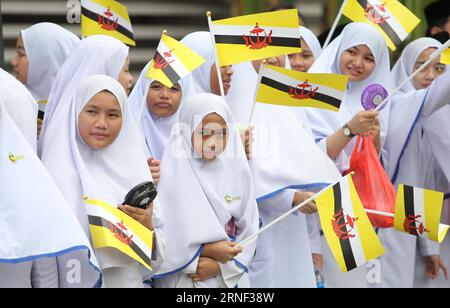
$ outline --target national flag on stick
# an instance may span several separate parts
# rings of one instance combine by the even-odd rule
[[[420,23],[420,19],[416,16],[397,0],[349,0],[343,10],[343,14],[353,21],[370,23],[380,30],[385,38],[390,49],[395,51],[397,48],[408,36],[416,27]]]
[[[316,200],[323,231],[329,246],[339,266],[344,273],[352,270],[365,264],[369,261],[379,257],[384,254],[384,249],[373,228],[363,207],[350,175],[348,175],[339,183],[335,185],[320,196]]]
[[[147,78],[151,78],[157,80],[170,88],[191,72],[197,68],[205,62],[203,58],[187,47],[178,41],[165,34],[163,34],[146,76]]]
[[[396,230],[402,232],[415,236],[435,241],[435,242],[442,243],[450,227],[439,223],[441,218],[444,197],[443,193],[400,184],[398,190],[395,214],[394,223]]]
[[[299,29],[299,21],[297,9],[293,9],[250,15],[213,21],[210,25],[210,30],[214,36],[218,57],[219,66],[225,66],[254,60],[265,59],[276,56],[284,55],[301,52],[301,43]]]
[[[261,80],[257,92],[256,101],[260,103],[288,106],[301,107],[310,107],[339,111],[348,83],[348,77],[343,75],[333,74],[317,74],[305,73],[268,65],[262,65],[260,73]]]
[[[441,61],[439,61],[443,64],[445,64],[450,65],[450,48],[446,49],[441,55]]]
[[[133,30],[127,9],[124,5],[112,0],[81,0],[82,11],[81,19],[82,35],[85,37],[92,35],[106,35],[111,36],[119,40],[128,45],[132,46],[136,45],[134,38]]]

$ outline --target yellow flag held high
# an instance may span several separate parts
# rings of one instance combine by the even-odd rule
[[[213,21],[210,25],[210,30],[214,35],[218,57],[219,66],[225,66],[254,60],[265,59],[276,56],[291,54],[301,52],[301,43],[299,29],[299,21],[297,9],[292,9],[273,12],[249,15]]]
[[[170,88],[176,83],[205,62],[203,58],[187,47],[178,41],[165,34],[163,34],[146,76],[147,78],[151,78],[157,80]]]
[[[333,74],[317,74],[305,73],[268,65],[262,65],[260,73],[260,81],[255,102],[268,104],[299,107],[309,107],[326,109],[334,111],[339,111],[348,83],[348,76]]]
[[[82,13],[81,18],[82,36],[87,37],[93,35],[104,35],[111,36],[119,40],[128,45],[132,46],[136,45],[134,38],[133,30],[127,9],[124,5],[112,0],[81,0],[81,4],[82,8],[81,13]]]
[[[153,242],[153,232],[148,229],[115,207],[107,203],[100,200],[90,200],[86,200],[86,206],[90,230],[94,248],[103,248],[107,247],[114,248],[127,255],[140,263],[148,269],[152,271],[151,266]]]
[[[450,48],[448,49],[446,49],[441,55],[441,61],[439,61],[443,64],[445,64],[450,65]]]
[[[328,244],[339,266],[344,273],[352,270],[365,264],[369,261],[379,257],[384,254],[384,249],[373,228],[363,207],[350,175],[348,175],[318,198],[316,200],[322,227],[325,236]]]
[[[435,241],[435,242],[442,243],[450,227],[446,225],[440,224],[444,197],[443,193],[400,184],[398,190],[395,214],[394,223],[396,230],[402,232],[415,236]]]
[[[343,10],[343,14],[350,19],[357,22],[363,22],[370,23],[380,30],[385,38],[390,49],[395,51],[400,44],[408,37],[409,33],[413,31],[420,22],[420,19],[416,17],[416,16],[397,0],[349,0]]]

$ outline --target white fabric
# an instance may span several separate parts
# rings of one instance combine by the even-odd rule
[[[146,78],[146,75],[150,65],[150,61],[142,71],[138,80],[134,88],[129,97],[129,101],[135,120],[139,116],[142,104],[145,104],[139,128],[145,140],[150,156],[158,160],[161,160],[167,143],[170,137],[171,132],[178,119],[180,107],[178,108],[177,112],[170,116],[166,117],[158,117],[154,115],[149,111],[147,103],[147,97],[149,88],[154,81],[155,80]],[[182,80],[178,83],[182,86]]]
[[[310,49],[315,59],[317,59],[320,55],[322,51],[322,48],[318,39],[314,33],[312,31],[305,27],[299,27],[300,35],[302,39],[303,39]]]
[[[188,276],[196,271],[198,259],[203,244],[220,241],[230,241],[224,227],[234,217],[237,231],[235,239],[237,243],[258,230],[258,211],[253,192],[253,182],[239,134],[234,128],[233,116],[220,96],[205,93],[192,96],[183,102],[180,112],[180,123],[172,134],[161,163],[161,180],[158,186],[160,197],[163,204],[166,222],[163,229],[167,244],[166,249],[166,260],[156,276],[156,286],[187,287],[234,287],[240,280],[254,255],[256,240],[244,245],[243,250],[235,259],[238,263],[230,261],[224,266],[230,267],[226,273],[222,272],[224,285],[217,276],[201,283],[193,283]],[[212,161],[205,161],[193,154],[191,136],[204,117],[215,112],[224,119],[228,127],[228,141],[224,152]],[[226,194],[237,198],[228,205],[225,200]]]
[[[2,235],[2,243],[0,247],[0,286],[41,287],[59,286],[64,287],[90,287],[99,286],[101,277],[97,262],[88,239],[74,214],[48,173],[32,149],[9,116],[0,99],[0,170],[0,184],[2,188],[0,194],[0,231]],[[58,282],[58,268],[56,264],[56,256],[61,263]],[[12,154],[19,158],[13,163],[8,156]],[[70,259],[72,263],[62,262]],[[82,279],[77,282],[77,277]],[[74,280],[68,280],[72,276]]]
[[[358,82],[350,82],[339,112],[308,108],[306,112],[311,123],[314,136],[323,150],[326,151],[326,138],[342,127],[358,112],[363,110],[361,103],[361,97],[364,90],[370,85],[375,83],[380,84],[389,91],[392,86],[389,76],[390,68],[389,53],[385,40],[379,31],[374,27],[365,23],[351,23],[345,27],[341,35],[334,40],[322,53],[309,70],[310,73],[329,73],[340,74],[339,64],[341,57],[345,50],[358,45],[367,45],[370,49],[375,58],[376,66],[371,75],[365,80]],[[335,162],[341,171],[348,171],[350,158],[354,149],[355,141],[351,141],[347,146]],[[381,139],[383,148],[387,136],[389,116],[389,108],[386,108],[380,112],[379,116],[381,127]]]
[[[35,152],[36,151],[37,135],[37,122],[38,106],[37,104],[27,89],[15,78],[0,68],[0,99],[2,100],[7,112],[26,139]]]
[[[47,101],[53,83],[59,70],[65,61],[74,50],[80,40],[76,35],[60,26],[52,23],[44,22],[33,25],[27,29],[20,31],[29,63],[27,83],[26,85],[36,101]],[[42,104],[40,110],[45,112],[45,104]]]
[[[39,141],[38,150],[39,155],[43,156],[44,151],[50,151],[54,146],[51,141],[54,139],[53,134],[57,133],[60,124],[53,120],[62,116],[61,113],[66,107],[59,107],[68,103],[80,81],[87,77],[98,74],[103,74],[111,77],[117,80],[128,55],[129,48],[117,39],[108,36],[98,35],[93,35],[82,40],[76,47],[72,54],[66,61],[58,73],[53,85],[49,96]]]
[[[122,203],[126,194],[135,186],[145,181],[153,181],[146,160],[146,154],[127,102],[127,96],[122,86],[115,80],[110,77],[102,75],[94,75],[81,81],[69,103],[61,105],[63,117],[53,118],[54,123],[59,124],[58,134],[53,138],[56,146],[42,158],[43,162],[64,194],[87,234],[90,234],[85,206],[82,196],[87,195],[89,199],[99,199],[115,206]],[[81,138],[79,134],[78,122],[79,114],[90,99],[103,90],[111,92],[118,100],[122,113],[122,125],[119,135],[111,145],[101,150],[92,150]],[[125,267],[132,266],[136,261],[112,248],[97,249],[97,252],[102,269],[113,267]],[[164,243],[159,233],[162,223],[161,211],[158,199],[155,199],[153,221],[159,244]]]

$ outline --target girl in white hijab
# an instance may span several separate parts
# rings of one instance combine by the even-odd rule
[[[129,48],[117,39],[108,36],[98,35],[93,35],[82,40],[76,47],[72,54],[66,61],[60,70],[52,86],[47,105],[43,124],[40,135],[38,151],[41,157],[44,157],[46,151],[51,151],[52,147],[52,135],[58,131],[60,123],[56,123],[52,119],[60,117],[59,113],[65,108],[60,106],[68,103],[68,99],[72,97],[79,82],[83,79],[92,75],[99,74],[103,74],[120,81],[124,88],[128,89],[130,86],[130,75],[128,71],[128,54]]]
[[[322,53],[310,69],[309,73],[331,73],[349,75],[350,81],[342,104],[339,113],[325,110],[309,108],[306,112],[310,121],[316,142],[336,163],[339,169],[343,172],[347,171],[349,167],[349,161],[356,141],[348,133],[355,135],[362,132],[368,132],[372,134],[378,151],[381,154],[388,130],[389,107],[378,113],[373,111],[362,111],[361,97],[365,89],[370,85],[375,83],[380,84],[388,91],[391,87],[389,76],[390,69],[388,48],[382,34],[374,27],[365,23],[351,23],[345,27],[341,35],[332,42]],[[385,154],[382,159],[386,159]]]
[[[438,58],[410,82],[405,85],[393,99],[390,120],[390,126],[386,146],[389,156],[388,172],[394,185],[403,184],[439,191],[447,193],[449,186],[450,173],[445,176],[445,170],[450,171],[448,161],[449,143],[445,140],[449,138],[450,127],[448,121],[450,114],[450,89],[448,85],[450,81],[450,72],[446,72],[446,66],[440,63]],[[396,231],[392,230],[380,230],[379,235],[387,251],[386,255],[380,258],[382,271],[381,276],[382,280],[379,286],[386,287],[414,287],[414,268],[416,252],[416,242],[419,241],[420,255],[417,259],[418,262],[422,261],[423,256],[430,265],[426,273],[437,278],[440,266],[445,267],[440,261],[438,244],[429,241],[419,240],[413,237]],[[392,71],[392,75],[398,85],[408,78],[413,72],[425,62],[434,51],[443,45],[432,38],[420,38],[407,46]],[[416,273],[423,285],[426,285],[425,268],[423,265]]]
[[[243,148],[230,111],[222,98],[212,94],[205,93],[194,95],[185,100],[181,107],[179,124],[172,134],[161,163],[161,180],[158,187],[160,199],[164,204],[165,222],[163,229],[166,240],[166,259],[155,278],[156,287],[183,287],[194,288],[207,287],[212,288],[223,287],[248,286],[246,276],[250,262],[254,255],[256,243],[254,241],[244,245],[242,249],[234,247],[236,243],[241,241],[258,230],[258,211],[253,192],[253,181]]]
[[[104,201],[114,206],[122,203],[126,194],[135,186],[146,181],[153,181],[146,162],[146,153],[127,102],[127,96],[122,86],[113,78],[102,75],[94,75],[82,80],[75,90],[74,95],[68,103],[59,106],[63,109],[52,121],[59,124],[58,133],[54,135],[55,147],[48,153],[43,162],[72,207],[85,231],[89,235],[89,226],[83,196]],[[141,265],[123,253],[111,248],[96,249],[100,265],[104,273],[104,280],[106,287],[142,287],[144,280],[150,273],[141,273]],[[151,230],[155,229],[158,255],[154,266],[156,270],[162,259],[163,242],[160,231],[162,223],[158,198],[147,210],[135,209],[128,206],[118,206],[124,212]]]
[[[59,70],[65,61],[73,51],[80,40],[77,36],[58,25],[53,23],[43,22],[34,25],[22,31],[17,41],[17,51],[16,55],[11,61],[16,78],[24,84],[29,90],[39,105],[39,118],[42,120],[52,85]]]

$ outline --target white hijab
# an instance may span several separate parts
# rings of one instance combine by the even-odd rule
[[[0,171],[0,184],[2,188],[0,194],[0,234],[2,234],[2,242],[0,246],[0,263],[13,264],[30,262],[44,258],[57,258],[61,263],[59,275],[60,287],[98,287],[101,283],[101,273],[90,243],[76,217],[67,203],[63,195],[58,189],[51,177],[6,111],[0,97]],[[78,261],[82,281],[71,283],[68,278],[74,261]],[[14,164],[9,158],[11,154],[18,158]],[[13,277],[2,276],[0,271],[0,280],[9,279],[15,279]],[[73,263],[63,263],[63,259]]]
[[[0,69],[0,98],[3,102],[4,106],[8,112],[11,118],[30,144],[34,151],[36,151],[37,137],[37,125],[38,105],[24,85],[11,75],[2,69]]]
[[[78,83],[85,78],[97,74],[103,74],[111,77],[117,80],[128,55],[129,48],[124,44],[118,40],[109,36],[99,35],[93,35],[82,40],[76,47],[72,54],[66,61],[60,70],[53,84],[49,97],[43,124],[40,135],[39,144],[39,153],[42,157],[45,151],[51,150],[51,144],[52,136],[59,128],[60,123],[54,120],[61,116],[59,113],[65,108],[59,106],[67,103],[73,95]]]
[[[152,181],[152,177],[146,161],[146,154],[128,104],[126,94],[122,86],[115,80],[110,77],[102,75],[93,75],[81,81],[69,103],[60,106],[64,108],[63,114],[68,116],[54,120],[60,123],[58,133],[55,137],[55,146],[43,160],[45,165],[66,197],[87,234],[90,234],[85,206],[82,196],[87,195],[89,199],[99,199],[115,206],[122,203],[126,194],[135,186],[145,181]],[[78,123],[79,114],[87,103],[97,94],[105,90],[111,92],[118,100],[122,113],[122,125],[119,135],[111,145],[101,150],[92,150],[81,138],[79,134]],[[120,266],[128,261],[121,258],[104,257],[99,255],[102,268],[113,266]],[[154,206],[155,216],[159,217],[159,204],[156,198]],[[157,217],[154,223],[155,228],[160,224]]]
[[[204,63],[190,74],[183,79],[183,98],[188,98],[189,96],[201,93],[212,93],[210,78],[211,80],[211,68],[215,62],[215,57],[210,32],[200,31],[189,34],[182,39],[180,42],[189,48],[205,59],[205,63]]]
[[[318,59],[322,51],[322,48],[318,39],[314,33],[310,30],[308,28],[300,26],[299,29],[301,38],[304,40],[310,49],[315,59]]]
[[[134,88],[129,97],[129,103],[135,118],[139,116],[142,104],[145,104],[144,110],[139,128],[145,140],[150,156],[158,160],[161,160],[167,143],[169,139],[172,129],[178,120],[180,107],[178,109],[176,113],[170,116],[160,118],[154,115],[149,111],[147,103],[147,97],[149,89],[154,80],[146,77],[150,64],[150,61],[142,71],[138,80]],[[182,80],[178,83],[182,86]]]
[[[47,101],[49,96],[52,85],[60,68],[73,51],[79,42],[79,38],[71,32],[56,24],[45,22],[33,25],[27,29],[20,31],[29,63],[27,86],[34,98],[38,102]],[[45,112],[45,102],[39,105],[41,111]]]
[[[374,56],[376,65],[374,71],[366,80],[358,82],[350,82],[339,112],[334,112],[325,110],[308,108],[306,112],[310,121],[316,141],[320,141],[332,134],[343,126],[347,122],[358,112],[363,110],[361,103],[361,97],[364,90],[370,85],[375,83],[380,84],[389,91],[392,87],[390,77],[390,64],[388,48],[384,39],[380,32],[374,27],[365,23],[354,22],[346,26],[341,35],[334,40],[322,53],[309,70],[310,73],[326,73],[341,74],[339,67],[341,57],[345,50],[358,45],[367,45]],[[337,163],[340,169],[344,171],[348,169],[349,158],[351,157],[355,142],[353,141],[346,147]],[[380,113],[382,147],[383,146],[387,135],[389,119],[389,108],[385,108]]]
[[[162,278],[185,269],[193,263],[199,255],[204,244],[213,242],[230,240],[225,230],[225,225],[234,217],[237,230],[236,243],[258,231],[258,211],[253,192],[253,181],[242,144],[238,133],[233,126],[233,118],[226,104],[221,97],[211,94],[204,93],[192,96],[183,102],[180,113],[180,123],[173,132],[162,160],[161,171],[161,180],[158,187],[161,201],[164,205],[165,223],[163,230],[166,240],[166,260],[156,278]],[[224,119],[228,126],[228,143],[223,153],[213,161],[207,162],[199,158],[194,158],[191,139],[192,134],[203,118],[212,113],[216,113]],[[248,266],[255,252],[256,241],[243,246],[243,252],[235,258],[236,264],[245,270]],[[224,198],[229,195],[237,198],[228,205]],[[194,267],[191,272],[196,272]]]

